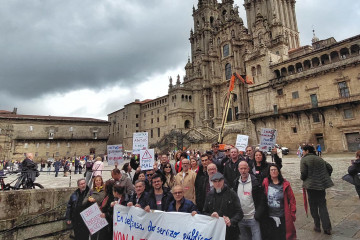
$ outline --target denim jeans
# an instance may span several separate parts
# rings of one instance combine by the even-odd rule
[[[240,239],[243,240],[259,240],[263,239],[261,237],[260,225],[258,221],[257,222],[254,218],[252,219],[242,219],[239,223],[240,235]]]

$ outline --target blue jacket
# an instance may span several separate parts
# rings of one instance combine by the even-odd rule
[[[168,208],[168,212],[179,212],[190,213],[194,211],[197,211],[195,212],[199,213],[197,208],[195,204],[191,201],[183,197],[181,201],[181,205],[178,211],[176,209],[176,201],[174,200],[170,203]]]

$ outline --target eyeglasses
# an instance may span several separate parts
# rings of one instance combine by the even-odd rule
[[[179,195],[184,193],[181,191],[179,192],[173,192],[173,195]]]
[[[147,174],[147,176],[153,176],[153,174]]]

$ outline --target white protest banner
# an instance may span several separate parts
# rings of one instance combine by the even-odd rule
[[[108,165],[117,165],[121,164],[124,160],[123,159],[123,147],[120,143],[120,145],[107,145],[107,149]]]
[[[114,206],[113,225],[113,240],[120,240],[126,239],[131,240],[167,240],[171,239],[182,240],[225,240],[226,228],[223,217],[215,218],[203,215],[197,214],[194,216],[188,213],[174,212],[167,212],[157,211],[149,213],[145,212],[143,209],[135,207],[127,207],[117,204]]]
[[[133,133],[133,154],[140,154],[140,150],[149,148],[148,147],[148,133],[146,132],[135,132],[137,133]]]
[[[144,170],[153,169],[155,159],[154,156],[154,149],[146,149],[144,150],[140,150],[140,166],[141,170]]]
[[[88,228],[91,234],[92,235],[107,225],[108,225],[108,223],[105,218],[102,218],[100,217],[101,213],[97,203],[95,203],[80,213],[82,218],[84,222]]]
[[[274,146],[276,142],[277,135],[277,131],[276,129],[266,128],[262,128],[261,131],[260,146],[260,150],[264,152],[271,151],[271,150]]]
[[[242,135],[238,134],[237,136],[236,143],[235,147],[240,151],[244,151],[245,152],[246,147],[248,144],[248,142],[249,136],[245,135]]]

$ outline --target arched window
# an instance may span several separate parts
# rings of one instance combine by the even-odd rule
[[[229,63],[228,62],[225,66],[225,72],[226,80],[232,79],[231,78],[232,72],[231,68],[231,64]]]
[[[257,65],[257,75],[261,75],[262,73],[261,66],[259,65]]]
[[[256,69],[254,65],[251,69],[251,72],[253,77],[256,76]]]
[[[184,95],[181,96],[182,101],[184,101]]]
[[[184,128],[187,129],[191,128],[191,122],[188,120],[187,119],[184,123]]]
[[[223,57],[225,57],[229,56],[229,45],[227,44],[226,43],[223,47]]]

